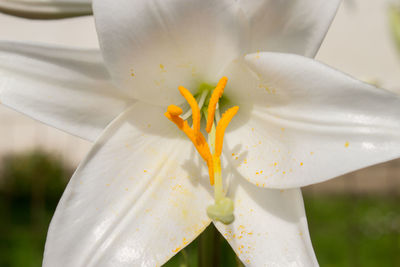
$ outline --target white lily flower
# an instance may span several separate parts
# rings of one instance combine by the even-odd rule
[[[92,14],[91,0],[0,0],[0,12],[15,16],[33,19],[56,19],[72,17],[79,16],[88,15]]]
[[[44,266],[160,266],[198,236],[211,221],[206,211],[214,203],[212,188],[208,180],[214,174],[217,198],[226,199],[227,206],[216,202],[217,213],[209,210],[210,216],[229,224],[213,221],[246,266],[317,266],[307,227],[300,187],[323,181],[353,170],[398,157],[400,152],[400,100],[398,96],[359,81],[303,56],[314,56],[335,13],[339,1],[311,0],[304,1],[164,0],[143,1],[139,0],[96,0],[93,6],[104,64],[97,52],[2,43],[0,55],[0,95],[3,103],[47,123],[95,142],[94,147],[73,176],[58,206],[49,230],[45,251]],[[206,106],[214,106],[217,110],[215,124],[223,129],[214,135],[211,129],[209,147],[201,137],[206,134],[198,120]],[[233,106],[240,107],[225,135],[220,166],[216,146],[221,146],[223,131],[232,115],[218,120],[218,112]],[[225,75],[229,80],[226,86],[223,78],[218,87],[223,101],[210,105],[211,88]],[[173,104],[185,108],[184,99],[177,90],[179,85],[182,93],[191,105],[194,112],[180,117],[181,109]],[[191,114],[194,126],[190,129],[182,120]],[[216,162],[207,161],[214,152]],[[186,135],[163,115],[167,115]]]

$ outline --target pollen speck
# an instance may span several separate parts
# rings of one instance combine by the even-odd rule
[[[174,253],[178,252],[181,248],[182,247],[178,247],[173,250]]]
[[[346,149],[348,146],[349,148],[349,144],[348,140],[345,144]]]
[[[303,166],[303,162],[300,162],[300,166]]]
[[[148,170],[144,170],[145,174],[147,171]]]
[[[161,72],[166,72],[165,68],[163,64],[160,64],[159,66],[161,70]]]

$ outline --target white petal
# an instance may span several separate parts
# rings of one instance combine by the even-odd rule
[[[229,154],[234,153],[232,160],[242,175],[256,185],[274,188],[285,188],[298,187],[320,182],[367,166],[397,158],[400,154],[400,96],[361,82],[308,58],[294,55],[273,53],[263,53],[246,56],[246,61],[256,74],[250,75],[244,68],[231,79],[230,92],[225,91],[229,99],[228,93],[237,94],[233,99],[241,95],[242,104],[236,100],[240,107],[238,116],[233,121],[226,136],[227,142],[232,148]]]
[[[2,103],[16,110],[26,114],[45,123],[92,141],[98,136],[108,123],[123,111],[131,100],[120,95],[111,84],[109,80],[109,75],[105,69],[99,52],[90,50],[78,50],[62,48],[5,42],[0,42],[0,99]]]
[[[191,242],[210,222],[206,214],[206,206],[212,203],[212,195],[205,165],[196,154],[190,141],[184,139],[173,124],[164,117],[163,109],[138,102],[109,125],[88,156],[80,166],[72,178],[58,206],[50,227],[45,250],[44,266],[72,266],[76,267],[105,266],[160,266],[187,244]]]
[[[243,22],[238,4],[231,0],[187,0],[183,1],[169,0],[153,0],[149,1],[135,0],[120,0],[116,5],[114,0],[97,0],[93,4],[97,29],[104,58],[108,68],[114,80],[135,98],[150,103],[165,105],[182,102],[182,98],[179,94],[177,87],[182,85],[193,91],[202,82],[216,83],[220,77],[221,70],[232,60],[243,52],[241,42],[247,41],[242,38],[241,31]]]
[[[239,0],[239,3],[243,9],[250,23],[250,43],[249,52],[265,51],[294,53],[311,57],[315,56],[336,12],[341,0],[303,0],[299,1],[287,0],[280,1],[272,0]]]
[[[0,0],[0,12],[12,15],[26,18],[37,19],[55,19],[73,17],[78,16],[89,15],[92,13],[91,4],[91,0]]]
[[[233,223],[229,225],[224,225],[216,222],[216,226],[232,247],[243,263],[247,266],[290,266],[303,267],[318,266],[314,253],[309,235],[302,197],[300,189],[281,190],[267,189],[259,188],[237,177],[231,184],[228,194],[233,198],[235,205],[235,219]]]

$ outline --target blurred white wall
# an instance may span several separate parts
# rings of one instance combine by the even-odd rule
[[[382,86],[400,93],[400,60],[391,41],[389,28],[387,24],[387,10],[386,1],[378,0],[345,0],[340,9],[316,59],[363,80],[376,80]],[[4,107],[0,105],[0,157],[6,153],[24,150],[38,146],[57,153],[63,156],[69,162],[75,165],[81,160],[90,147],[90,143],[43,125]],[[66,20],[52,21],[33,21],[15,18],[0,14],[0,40],[31,41],[91,48],[98,47],[94,24],[91,17],[78,18]]]
[[[379,0],[345,0],[341,6],[334,21],[318,54],[317,59],[342,71],[350,74],[361,80],[372,81],[377,81],[380,86],[400,93],[400,50],[398,54],[392,40],[388,23],[387,10],[389,1]]]

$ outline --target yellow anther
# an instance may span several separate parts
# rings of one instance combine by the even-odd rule
[[[178,88],[183,97],[184,97],[190,106],[192,111],[192,117],[194,134],[197,136],[200,134],[200,118],[201,120],[200,114],[200,110],[196,100],[190,92],[189,90],[182,86],[179,86]]]
[[[227,83],[227,77],[222,77],[214,90],[210,99],[208,109],[207,120],[206,131],[209,133],[211,130],[213,124],[216,107],[216,106],[224,91],[224,89]]]
[[[221,155],[223,143],[224,134],[227,127],[232,119],[236,114],[239,109],[239,107],[238,106],[234,106],[226,111],[222,116],[218,123],[218,124],[216,128],[215,147],[215,153],[218,157]]]
[[[169,114],[170,113],[173,116],[178,116],[182,114],[183,112],[181,108],[175,105],[170,105],[167,110]]]

